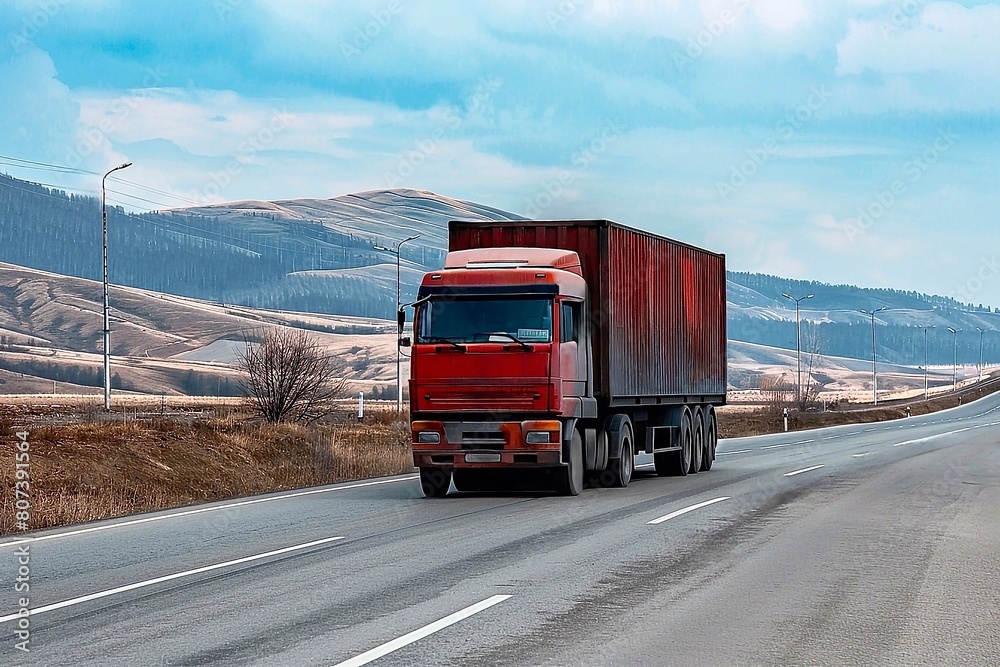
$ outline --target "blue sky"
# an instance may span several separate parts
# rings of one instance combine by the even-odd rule
[[[1000,306],[1000,250],[996,225],[1000,199],[1000,3],[911,0],[639,0],[559,0],[492,2],[377,0],[371,2],[248,0],[7,0],[0,8],[0,155],[102,172],[128,159],[136,164],[121,176],[158,192],[116,183],[114,199],[140,210],[205,201],[326,197],[390,186],[424,189],[537,217],[610,218],[728,253],[730,268],[822,281],[917,290]],[[16,176],[97,193],[100,177],[0,167]]]

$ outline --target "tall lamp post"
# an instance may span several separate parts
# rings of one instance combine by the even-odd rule
[[[102,178],[102,218],[103,246],[103,337],[104,357],[103,361],[104,369],[104,406],[106,411],[110,411],[111,405],[110,344],[109,291],[108,272],[108,235],[106,201],[106,179],[113,172],[130,167],[133,163],[127,162],[108,171]]]
[[[953,373],[953,391],[957,390],[957,334],[963,330],[961,329],[956,329],[952,327],[948,327],[948,331],[953,334],[954,344]]]
[[[397,298],[396,305],[397,313],[401,304],[400,250],[402,245],[407,242],[421,237],[417,234],[406,238],[396,244],[394,248],[378,245],[373,246],[373,249],[383,252],[387,252],[395,255],[397,268],[396,293]],[[399,341],[402,335],[402,325],[397,321],[397,372],[396,376],[397,384],[397,411],[402,412],[401,370],[401,353]]]
[[[933,327],[923,327],[924,337],[924,390],[924,401],[928,400],[928,356],[927,335],[929,328],[935,328]]]
[[[801,384],[801,350],[800,327],[800,321],[799,317],[800,309],[800,302],[807,299],[811,299],[815,296],[811,294],[798,298],[795,298],[784,292],[782,296],[795,302],[796,312],[796,334],[797,356],[797,405],[801,407],[802,403]]]
[[[861,309],[860,313],[871,316],[871,322],[873,346],[873,404],[877,406],[877,355],[876,340],[875,315],[880,312],[887,310],[887,305],[870,312],[864,309]]]
[[[985,330],[979,327],[975,327],[980,333],[980,352],[979,367],[978,382],[982,382],[983,372],[983,339],[985,332]]]

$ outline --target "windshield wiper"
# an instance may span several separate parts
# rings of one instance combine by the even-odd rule
[[[465,347],[454,340],[444,337],[426,337],[419,342],[434,343],[447,343],[457,348],[462,350],[466,349]]]
[[[484,335],[491,336],[500,336],[508,338],[520,345],[525,351],[533,351],[533,347],[527,344],[513,335],[505,332],[491,332]]]

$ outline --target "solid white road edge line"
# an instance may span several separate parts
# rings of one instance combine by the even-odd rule
[[[895,447],[929,441],[933,439],[955,434],[971,430],[974,427],[968,427],[960,429],[917,439],[900,442],[893,445]]]
[[[417,475],[411,475],[406,477],[366,482],[328,488],[314,489],[261,498],[254,499],[183,511],[162,515],[129,520],[99,526],[44,535],[5,542],[0,542],[0,547],[14,546],[27,543],[32,543],[59,538],[107,530],[115,528],[141,524],[192,515],[275,501],[304,496],[327,493],[364,487],[395,483],[416,479]]]
[[[42,613],[71,606],[98,599],[194,575],[296,551],[344,539],[346,539],[342,536],[327,538],[238,559],[164,576],[111,589],[31,609],[32,616]],[[0,617],[0,623],[5,623],[16,619],[21,616],[15,613]]]
[[[338,663],[333,667],[360,667],[452,625],[492,607],[512,597],[511,595],[496,595],[454,613],[439,620],[379,646],[348,660]]]
[[[720,497],[693,505],[676,511],[653,520],[647,522],[647,525],[657,525],[664,522],[692,511],[717,503],[730,499],[730,497]]]
[[[790,472],[783,475],[784,476],[789,477],[801,474],[807,472],[819,469],[825,467],[825,464],[821,464]]]

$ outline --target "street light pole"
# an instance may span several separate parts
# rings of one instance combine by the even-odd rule
[[[924,400],[928,401],[928,370],[927,337],[928,329],[933,327],[923,327],[924,335],[924,390]]]
[[[801,381],[801,350],[800,327],[800,320],[799,316],[800,310],[800,301],[808,299],[812,299],[815,295],[809,294],[797,299],[784,292],[782,296],[795,302],[796,312],[796,339],[797,361],[797,404],[801,410],[802,404]]]
[[[862,308],[860,312],[871,317],[872,336],[873,344],[873,405],[877,406],[877,355],[876,340],[875,317],[876,313],[887,310],[887,305],[870,312]]]
[[[373,246],[375,250],[394,254],[396,258],[397,277],[396,284],[396,311],[398,312],[401,305],[401,282],[400,259],[400,250],[402,245],[407,242],[421,237],[417,234],[406,238],[396,244],[394,248],[377,245]],[[397,319],[397,371],[396,375],[397,385],[397,412],[402,412],[401,370],[401,353],[399,341],[402,336],[402,326]]]
[[[103,337],[104,357],[103,361],[104,369],[104,409],[109,412],[111,408],[110,345],[109,291],[108,270],[108,236],[106,202],[106,179],[111,173],[131,166],[132,162],[127,162],[108,171],[102,178],[102,184],[101,188],[102,200],[103,278]]]
[[[954,345],[953,372],[953,391],[957,391],[957,334],[963,330],[950,327],[947,328],[949,332],[953,333]]]
[[[979,367],[978,382],[982,382],[983,372],[983,339],[985,332],[985,330],[979,327],[975,327],[980,333],[980,352]]]

